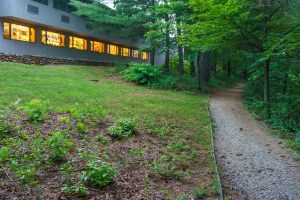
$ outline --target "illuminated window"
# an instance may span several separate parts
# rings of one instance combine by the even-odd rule
[[[144,60],[148,60],[149,56],[150,55],[146,52],[143,52],[142,55],[142,59]]]
[[[42,44],[50,45],[55,46],[61,47],[65,47],[65,35],[58,33],[47,31],[42,30]]]
[[[132,57],[137,58],[139,58],[139,54],[138,50],[132,50]]]
[[[9,22],[4,22],[4,33],[3,31],[4,37],[5,39],[9,39],[21,41],[28,42],[35,42],[35,30],[36,29],[25,26],[15,24],[7,23]]]
[[[4,22],[4,38],[6,39],[10,39],[10,24],[6,22]]]
[[[118,46],[114,45],[110,45],[109,43],[108,48],[108,53],[112,55],[119,55],[119,50]]]
[[[129,57],[130,55],[130,49],[128,48],[121,48],[121,55],[125,57]]]
[[[70,48],[74,48],[80,50],[87,50],[87,40],[82,38],[74,37],[70,36],[69,46]]]
[[[99,52],[100,53],[104,53],[105,51],[105,44],[100,42],[91,41],[90,44],[91,42],[91,51]]]

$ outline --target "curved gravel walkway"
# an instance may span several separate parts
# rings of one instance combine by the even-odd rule
[[[231,194],[233,199],[252,199],[275,200],[300,200],[300,163],[292,159],[292,152],[285,148],[281,140],[271,135],[268,131],[267,127],[261,122],[257,121],[243,108],[242,101],[242,86],[240,85],[232,89],[218,90],[214,91],[211,102],[211,111],[217,125],[216,144],[217,156],[219,164],[223,169],[222,176],[225,186],[235,190],[236,192]]]

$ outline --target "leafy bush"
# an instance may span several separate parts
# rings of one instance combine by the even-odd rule
[[[3,146],[0,148],[0,163],[3,162],[5,162],[8,158],[8,156],[10,152],[10,148]]]
[[[88,190],[84,185],[78,184],[76,185],[64,185],[61,189],[61,191],[67,195],[82,197],[83,197],[89,194]]]
[[[51,136],[49,138],[47,142],[51,154],[50,157],[53,161],[59,162],[65,160],[67,156],[70,149],[72,148],[73,144],[71,140],[66,137],[66,135],[60,132],[53,132]]]
[[[258,118],[263,120],[271,125],[273,129],[275,129],[277,134],[286,139],[290,140],[289,144],[292,144],[291,147],[300,153],[300,147],[299,142],[300,136],[300,95],[300,77],[298,71],[286,71],[286,67],[283,65],[277,73],[270,73],[270,103],[266,104],[263,99],[263,80],[263,76],[255,76],[251,74],[250,79],[247,84],[244,95],[245,99],[245,103],[249,110],[256,114]],[[278,64],[278,66],[274,65],[273,67],[280,67]]]
[[[123,71],[123,77],[127,80],[142,85],[149,85],[149,86],[157,82],[162,76],[162,72],[158,66],[152,66],[148,64],[145,64],[131,63],[129,67]]]
[[[108,162],[105,162],[97,160],[96,161],[92,161],[87,164],[87,166],[86,171],[83,171],[81,175],[81,180],[92,184],[99,187],[104,187],[111,183],[116,175],[117,172],[115,166],[112,164]]]
[[[173,77],[164,75],[161,69],[157,66],[152,66],[148,64],[145,64],[131,63],[128,68],[123,71],[122,74],[124,79],[128,81],[133,82],[139,85],[145,85],[151,87],[165,89],[172,89],[176,88],[176,79]]]
[[[77,124],[77,129],[79,133],[86,133],[88,129],[87,129],[86,125],[80,122]]]
[[[45,116],[45,111],[44,106],[41,100],[33,99],[35,100],[30,101],[26,107],[24,107],[24,111],[28,114],[29,120],[33,122],[38,122],[44,120]]]
[[[108,131],[111,136],[114,137],[118,138],[127,137],[133,134],[135,126],[133,120],[129,119],[119,119],[121,120],[117,120],[114,126],[111,126]]]

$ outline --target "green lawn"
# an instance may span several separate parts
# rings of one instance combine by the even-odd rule
[[[33,129],[21,128],[21,132],[31,131],[43,133],[46,122],[51,124],[56,114],[67,113],[74,110],[78,113],[88,113],[87,117],[97,117],[109,127],[115,119],[129,118],[134,120],[139,134],[131,138],[116,142],[112,141],[104,147],[99,147],[99,158],[103,149],[110,149],[107,160],[115,164],[120,172],[124,171],[125,175],[115,178],[114,182],[127,180],[125,169],[131,169],[135,162],[127,162],[126,158],[119,158],[117,154],[122,154],[123,150],[114,154],[112,149],[132,149],[135,141],[140,148],[144,148],[143,151],[157,152],[156,157],[152,158],[139,160],[143,165],[136,168],[140,170],[144,170],[153,175],[140,178],[143,182],[144,187],[132,189],[134,191],[150,198],[154,195],[152,191],[157,191],[159,195],[176,198],[180,195],[189,194],[193,189],[201,187],[202,192],[208,197],[213,198],[216,194],[214,190],[214,176],[210,152],[211,148],[210,139],[210,121],[207,111],[209,97],[205,95],[193,95],[180,92],[157,90],[140,87],[124,82],[114,73],[112,68],[89,67],[79,66],[40,66],[9,63],[0,63],[0,108],[7,108],[19,99],[20,103],[12,109],[19,110],[33,100],[40,100],[47,111],[47,116],[45,122],[34,123]],[[74,125],[78,120],[69,117],[75,122],[66,129],[77,149],[94,144],[95,140],[96,134],[102,133],[107,136],[106,128],[101,128],[85,119],[83,121],[89,130],[86,137],[77,141],[78,131]],[[171,177],[177,173],[170,173],[168,177],[160,176],[155,176],[155,172],[150,171],[158,169],[158,173],[163,164],[159,165],[167,156],[176,157],[183,152],[187,150],[186,159],[181,157],[175,161],[178,171],[182,171],[185,178]],[[24,161],[24,157],[11,157],[5,161],[0,162],[11,173],[14,180],[20,177],[14,168],[10,167],[13,160]],[[35,188],[32,196],[36,197],[41,188],[47,188],[47,184],[37,177],[40,187],[30,186]],[[112,185],[104,189],[98,189],[101,194],[108,193],[111,191],[122,193]],[[28,126],[28,122],[24,119],[22,123],[18,120],[12,123],[20,123],[20,126]],[[191,163],[187,164],[191,152],[196,152]],[[7,141],[0,144],[10,146],[18,145]],[[0,177],[2,190],[6,180]],[[35,167],[39,170],[47,171],[46,167]],[[51,192],[59,192],[61,185],[56,185],[57,189]],[[158,133],[155,137],[149,136],[151,132]],[[96,194],[94,190],[89,193],[90,197]],[[49,128],[57,130],[60,125]],[[147,140],[152,141],[149,147]],[[62,164],[54,163],[54,167]],[[166,185],[165,179],[170,179]],[[20,111],[15,111],[21,116]],[[38,139],[35,135],[32,139]],[[129,177],[134,176],[131,172]],[[48,135],[43,137],[47,139]],[[15,135],[12,137],[20,137]]]

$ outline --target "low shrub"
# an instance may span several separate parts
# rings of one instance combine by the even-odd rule
[[[110,127],[108,131],[111,136],[117,138],[127,137],[132,135],[134,131],[135,125],[132,119],[119,119],[121,120],[117,120],[114,125]]]
[[[81,180],[82,180],[96,186],[100,187],[104,187],[111,183],[116,175],[117,173],[116,167],[111,163],[97,160],[95,161],[88,162],[86,170],[82,172],[81,176]]]
[[[148,64],[145,64],[131,63],[128,68],[123,71],[123,77],[127,80],[135,83],[141,85],[147,85],[149,86],[158,82],[160,78],[161,80],[162,74],[162,73],[161,69],[157,66],[152,66]]]
[[[128,68],[123,71],[122,74],[123,78],[128,81],[133,82],[139,85],[144,85],[150,87],[164,89],[175,89],[176,87],[176,79],[172,76],[163,74],[163,73],[159,66],[152,66],[148,64],[145,64],[131,63]]]
[[[77,131],[80,133],[85,133],[89,130],[88,129],[85,124],[84,124],[80,122],[77,124]]]
[[[89,194],[89,193],[88,189],[83,185],[81,184],[77,184],[75,185],[63,185],[63,188],[62,186],[61,190],[64,194],[72,196],[83,197]]]
[[[46,115],[45,106],[44,106],[42,101],[37,99],[33,99],[35,100],[31,100],[26,106],[22,108],[27,114],[28,115],[28,119],[32,122],[39,122],[44,120]]]
[[[73,144],[71,140],[64,134],[60,132],[53,132],[51,136],[49,137],[47,142],[49,149],[50,153],[51,153],[50,157],[53,161],[58,162],[65,160],[69,152],[69,151],[73,146]]]

